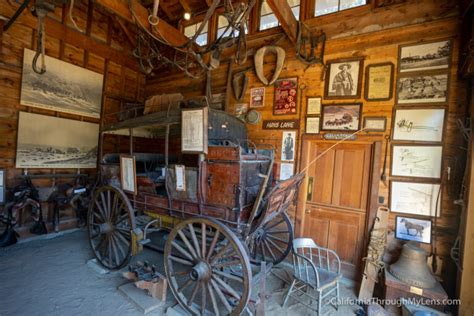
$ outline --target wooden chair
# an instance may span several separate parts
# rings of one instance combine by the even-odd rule
[[[293,263],[294,269],[293,276],[293,280],[283,302],[283,308],[286,304],[290,296],[297,301],[316,312],[319,316],[321,313],[323,300],[335,292],[335,297],[329,300],[328,304],[333,305],[337,311],[338,307],[339,295],[339,281],[342,277],[340,270],[340,260],[338,255],[332,250],[317,246],[315,242],[309,238],[298,238],[293,240]],[[317,299],[318,303],[317,311],[312,305],[312,302]],[[302,300],[303,297],[309,297],[309,304]]]

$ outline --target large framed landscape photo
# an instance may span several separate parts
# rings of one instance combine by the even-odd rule
[[[45,57],[46,71],[44,74],[38,74],[32,70],[32,62],[35,52],[25,48],[24,54],[20,104],[24,105],[95,118],[100,118],[102,98],[103,79],[103,75],[97,73],[48,56]]]
[[[96,168],[97,162],[97,154],[99,134],[99,125],[92,123],[36,114],[24,112],[20,112],[19,121],[16,160],[16,168]]]
[[[448,99],[449,76],[447,73],[437,74],[411,74],[408,76],[399,76],[397,83],[397,105],[423,104],[446,104]]]
[[[337,104],[323,105],[322,110],[322,122],[321,129],[328,131],[355,131],[359,130],[360,126],[360,122],[362,110],[362,103],[354,103],[352,104]]]
[[[442,40],[433,42],[411,44],[400,46],[399,51],[399,72],[404,73],[404,72],[421,71],[445,69],[449,69],[452,43],[451,40]]]

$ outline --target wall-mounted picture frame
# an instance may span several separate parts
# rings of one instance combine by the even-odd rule
[[[421,216],[440,217],[440,206],[441,196],[439,183],[426,183],[395,180],[391,180],[390,183],[390,191],[389,204],[391,212],[410,214]]]
[[[120,173],[121,187],[123,191],[131,193],[135,195],[137,194],[136,168],[136,162],[134,156],[126,155],[120,155]]]
[[[181,151],[184,153],[207,154],[208,148],[208,110],[207,106],[202,108],[182,109],[181,126]]]
[[[423,243],[430,244],[432,239],[432,223],[430,219],[423,219],[408,217],[400,216],[396,216],[395,227],[395,238],[403,240],[420,242]]]
[[[394,65],[394,64],[390,62],[385,63],[371,64],[366,67],[365,84],[365,99],[368,101],[385,101],[390,100],[393,96]]]
[[[364,117],[363,120],[363,127],[366,132],[385,132],[387,120],[386,117]]]
[[[348,58],[346,59],[342,59],[330,60],[326,62],[327,67],[327,73],[325,83],[325,88],[324,99],[351,99],[360,98],[362,81],[363,58]]]
[[[410,75],[398,76],[397,85],[396,105],[403,105],[432,104],[443,105],[448,103],[449,74],[445,73],[431,74],[419,73],[409,74]]]
[[[449,69],[451,58],[452,41],[449,39],[444,40],[409,44],[399,46],[399,64],[398,68],[400,73],[445,69]]]
[[[307,97],[307,103],[306,114],[309,115],[320,115],[321,113],[321,102],[322,98],[320,97]]]
[[[281,157],[281,161],[294,161],[295,159],[296,137],[296,131],[283,131],[282,138]]]
[[[360,129],[360,125],[362,109],[362,103],[351,103],[349,104],[327,104],[322,106],[322,117],[321,130],[330,131],[356,131]]]
[[[294,175],[294,164],[292,163],[287,163],[284,162],[280,163],[280,169],[279,180],[282,180],[280,181],[286,180],[290,178]]]
[[[264,107],[265,97],[265,87],[258,87],[254,88],[250,88],[250,108],[260,108]]]
[[[446,109],[442,108],[395,108],[393,116],[392,133],[392,141],[432,142],[442,143]]]
[[[287,79],[283,79],[277,80],[274,84],[274,94],[273,115],[284,115],[297,114],[297,102],[298,78],[289,78]]]
[[[408,177],[417,178],[440,179],[441,175],[442,157],[442,153],[443,147],[441,146],[424,145],[404,144],[392,144],[391,175],[393,177]]]
[[[320,117],[318,116],[316,117],[307,117],[306,120],[305,128],[306,134],[319,134],[320,132]]]
[[[6,181],[5,171],[4,169],[0,169],[0,205],[2,205],[5,203]]]

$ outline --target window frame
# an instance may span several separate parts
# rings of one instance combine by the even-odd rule
[[[195,17],[194,17],[187,21],[183,19],[179,21],[179,30],[186,38],[191,39],[185,35],[185,28],[199,23],[203,23],[204,15],[200,15]],[[212,18],[208,21],[207,25],[206,40],[206,44],[204,45],[200,45],[196,42],[194,42],[194,44],[200,47],[207,47],[211,41],[211,30],[213,23],[213,18]]]
[[[277,21],[277,26],[272,27],[264,29],[261,29],[261,19],[262,17],[261,12],[263,4],[265,0],[260,0],[258,3],[258,8],[256,5],[257,11],[256,9],[257,19],[256,18],[257,24],[254,31],[258,32],[265,32],[269,30],[278,29],[276,28],[281,28],[281,24],[280,22],[273,11],[269,14],[264,15],[266,16],[270,15],[274,15]],[[298,21],[303,19],[302,13],[305,6],[305,0],[299,0],[299,4],[298,6],[290,7],[290,9],[294,8],[299,6],[299,16],[297,19]]]
[[[332,16],[336,14],[340,14],[348,12],[348,11],[357,10],[364,8],[364,10],[369,6],[371,5],[372,1],[370,0],[366,0],[366,3],[362,5],[346,9],[340,10],[326,14],[316,16],[316,2],[319,0],[309,0],[310,4],[308,7],[308,13],[310,18],[315,18],[317,19],[322,18],[328,16]],[[342,0],[338,0],[338,8],[340,5],[340,1]]]

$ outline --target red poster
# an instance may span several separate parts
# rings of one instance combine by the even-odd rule
[[[289,79],[282,79],[275,82],[275,98],[274,100],[273,115],[297,114],[297,78],[291,78]]]

